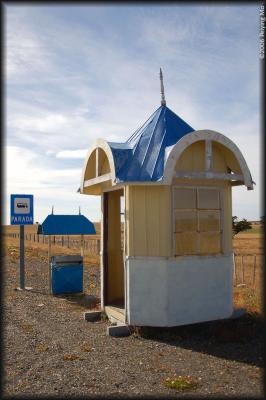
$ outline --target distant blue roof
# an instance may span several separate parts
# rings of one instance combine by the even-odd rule
[[[195,130],[179,117],[166,106],[160,106],[142,126],[124,143],[120,143],[108,142],[113,154],[117,181],[157,181],[161,180],[164,174],[164,168],[165,150],[176,143],[185,135]]]
[[[38,226],[38,233],[45,235],[71,235],[92,234],[96,234],[95,228],[92,222],[89,221],[85,216],[81,215],[59,215],[50,214],[46,218],[42,224]]]

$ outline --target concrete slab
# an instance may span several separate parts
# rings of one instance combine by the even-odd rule
[[[93,322],[97,321],[101,319],[101,315],[102,311],[86,311],[88,312],[84,312],[84,318],[86,321]]]
[[[115,337],[121,337],[130,336],[130,331],[128,326],[126,325],[112,325],[107,327],[107,335]]]

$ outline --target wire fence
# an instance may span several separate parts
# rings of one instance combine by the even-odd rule
[[[261,284],[263,277],[263,267],[264,255],[259,253],[254,254],[250,254],[234,253],[233,274],[233,280],[235,286],[247,286],[255,288],[257,285]]]
[[[67,235],[51,235],[51,244],[54,245],[70,248],[75,248],[80,249],[82,244],[82,240],[81,236],[75,237]],[[92,255],[100,255],[100,239],[86,238],[86,235],[84,238],[84,250],[87,250],[88,253]],[[33,233],[28,233],[24,235],[24,240],[44,244],[48,244],[49,239],[48,235],[44,235]],[[19,233],[8,233],[4,236],[6,236],[14,238],[19,239],[20,235]]]
[[[244,286],[255,287],[263,282],[263,269],[264,255],[259,253],[252,253],[248,254],[240,253],[234,253],[233,258],[233,278],[234,286]],[[66,235],[51,235],[51,244],[69,248],[75,248],[80,249],[82,244],[82,236],[75,237]],[[96,238],[88,238],[84,235],[84,249],[88,255],[100,255],[100,239]],[[27,233],[24,238],[27,241],[38,243],[48,244],[49,239],[47,235],[42,235],[34,233]],[[7,233],[6,236],[19,239],[19,233]]]

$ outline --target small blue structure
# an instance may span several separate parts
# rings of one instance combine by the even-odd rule
[[[49,235],[73,235],[96,234],[95,228],[92,222],[88,220],[85,216],[81,215],[59,215],[49,214],[46,218],[42,224],[38,226],[38,234]]]
[[[70,255],[66,256],[55,256],[51,257],[51,263],[48,255],[49,269],[49,289],[53,294],[74,293],[83,292],[83,257],[79,255]],[[87,235],[96,234],[95,228],[92,222],[82,215],[56,215],[52,214],[48,215],[42,224],[38,226],[38,234],[49,235]]]

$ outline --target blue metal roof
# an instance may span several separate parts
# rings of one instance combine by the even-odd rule
[[[95,228],[92,222],[88,220],[85,216],[81,215],[59,215],[50,214],[46,218],[42,224],[38,226],[38,233],[45,235],[71,235],[92,234],[96,234]]]
[[[117,181],[158,181],[162,179],[164,172],[164,166],[165,152],[168,147],[172,146],[185,135],[195,130],[190,126],[166,106],[160,106],[140,128],[124,143],[120,143],[108,142],[112,152],[114,160]]]

